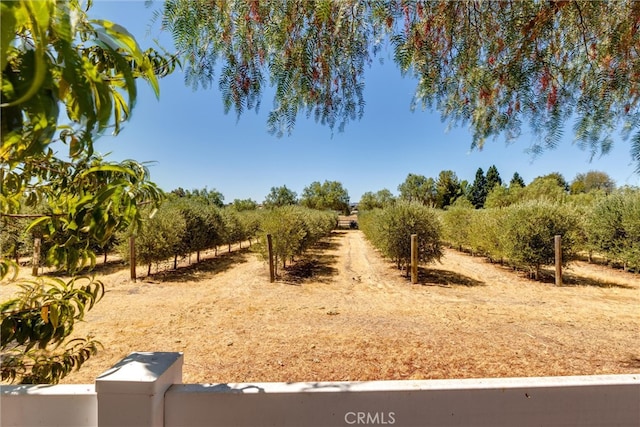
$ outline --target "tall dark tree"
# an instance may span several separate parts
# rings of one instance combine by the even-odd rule
[[[475,177],[474,181],[470,188],[469,195],[469,199],[475,208],[479,209],[483,207],[488,193],[487,184],[487,180],[485,176],[482,168],[478,168]]]
[[[487,170],[486,177],[486,182],[487,190],[488,192],[492,190],[496,185],[500,185],[502,184],[502,180],[498,171],[495,165],[493,165]]]
[[[526,185],[523,179],[518,172],[514,172],[513,176],[511,179],[509,184],[510,188],[516,186],[523,187],[527,186]]]

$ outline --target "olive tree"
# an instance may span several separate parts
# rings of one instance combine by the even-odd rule
[[[562,260],[565,265],[576,257],[575,244],[579,227],[578,217],[569,207],[540,200],[527,202],[507,208],[507,215],[504,226],[504,250],[507,257],[513,264],[528,268],[531,276],[537,280],[540,276],[541,266],[546,265],[552,265],[555,261],[554,238],[557,234],[562,236]]]
[[[630,268],[640,269],[640,190],[627,189],[618,191],[606,197],[601,198],[596,202],[587,218],[587,239],[591,248],[613,261],[619,262]]]
[[[418,258],[420,262],[427,263],[441,258],[442,252],[440,242],[441,226],[435,211],[418,202],[400,201],[383,209],[376,209],[372,211],[365,212],[360,220],[360,227],[369,241],[387,257],[396,263],[398,268],[407,267],[407,274],[411,259],[411,243],[410,236],[416,233],[418,241]]]

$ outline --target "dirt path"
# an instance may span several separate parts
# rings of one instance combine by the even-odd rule
[[[94,378],[131,351],[181,351],[185,353],[184,382],[308,381],[536,376],[640,372],[640,283],[637,275],[579,263],[570,271],[570,286],[558,288],[547,283],[532,282],[507,269],[464,254],[447,250],[441,262],[420,269],[420,284],[414,286],[389,262],[381,258],[357,230],[337,231],[280,281],[270,284],[266,264],[246,249],[205,259],[199,264],[151,276],[136,283],[129,282],[126,268],[106,272],[102,277],[107,285],[107,294],[77,330],[79,335],[94,334],[106,348],[63,382],[72,383],[93,382]]]

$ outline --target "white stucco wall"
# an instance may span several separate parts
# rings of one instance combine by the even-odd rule
[[[383,381],[356,383],[273,383],[196,385],[175,385],[168,390],[165,399],[165,427],[210,426],[344,426],[355,425],[436,426],[628,426],[640,426],[640,375],[612,375],[602,376],[415,381]]]
[[[117,427],[276,426],[280,427],[388,425],[401,426],[577,426],[581,427],[604,426],[640,427],[640,374],[561,377],[475,379],[456,380],[290,383],[182,384],[182,353],[133,353],[96,379],[96,385],[18,386],[1,386],[0,425],[4,427],[84,426]]]
[[[98,426],[97,407],[97,396],[94,385],[57,385],[53,386],[39,385],[3,386],[1,387],[0,408],[0,426],[5,427],[53,427],[57,426],[74,427],[94,427]]]

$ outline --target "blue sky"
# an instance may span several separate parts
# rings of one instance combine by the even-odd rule
[[[410,172],[436,178],[441,170],[453,170],[460,179],[473,180],[478,166],[485,171],[493,164],[507,182],[516,170],[528,183],[537,176],[558,171],[570,182],[578,173],[596,170],[607,172],[619,185],[640,185],[640,176],[635,174],[629,151],[629,142],[618,138],[611,154],[589,161],[590,154],[572,144],[573,136],[569,131],[560,147],[535,158],[526,152],[534,138],[525,130],[521,139],[507,146],[502,138],[488,141],[482,151],[470,150],[472,135],[466,128],[454,128],[448,131],[438,112],[417,110],[412,113],[409,108],[416,82],[402,77],[387,53],[383,51],[384,64],[375,61],[366,76],[364,118],[347,125],[344,132],[333,131],[301,116],[292,135],[279,138],[268,134],[266,122],[273,98],[264,96],[259,114],[248,110],[237,121],[234,111],[224,115],[221,95],[215,84],[211,89],[194,91],[185,84],[181,69],[161,80],[159,101],[144,83],[139,84],[139,97],[131,119],[117,137],[106,135],[98,140],[96,149],[112,160],[132,159],[153,162],[150,166],[152,179],[166,192],[179,187],[186,189],[203,188],[218,189],[228,201],[250,198],[261,203],[272,187],[285,185],[300,195],[304,187],[315,181],[339,180],[348,191],[353,203],[365,192],[386,188],[397,194],[397,188]],[[97,0],[89,13],[90,18],[108,19],[126,27],[137,39],[143,49],[154,46],[154,37],[169,51],[174,51],[169,35],[159,33],[157,25],[149,32],[153,11],[162,5],[157,1],[149,8],[141,1],[117,1]]]

